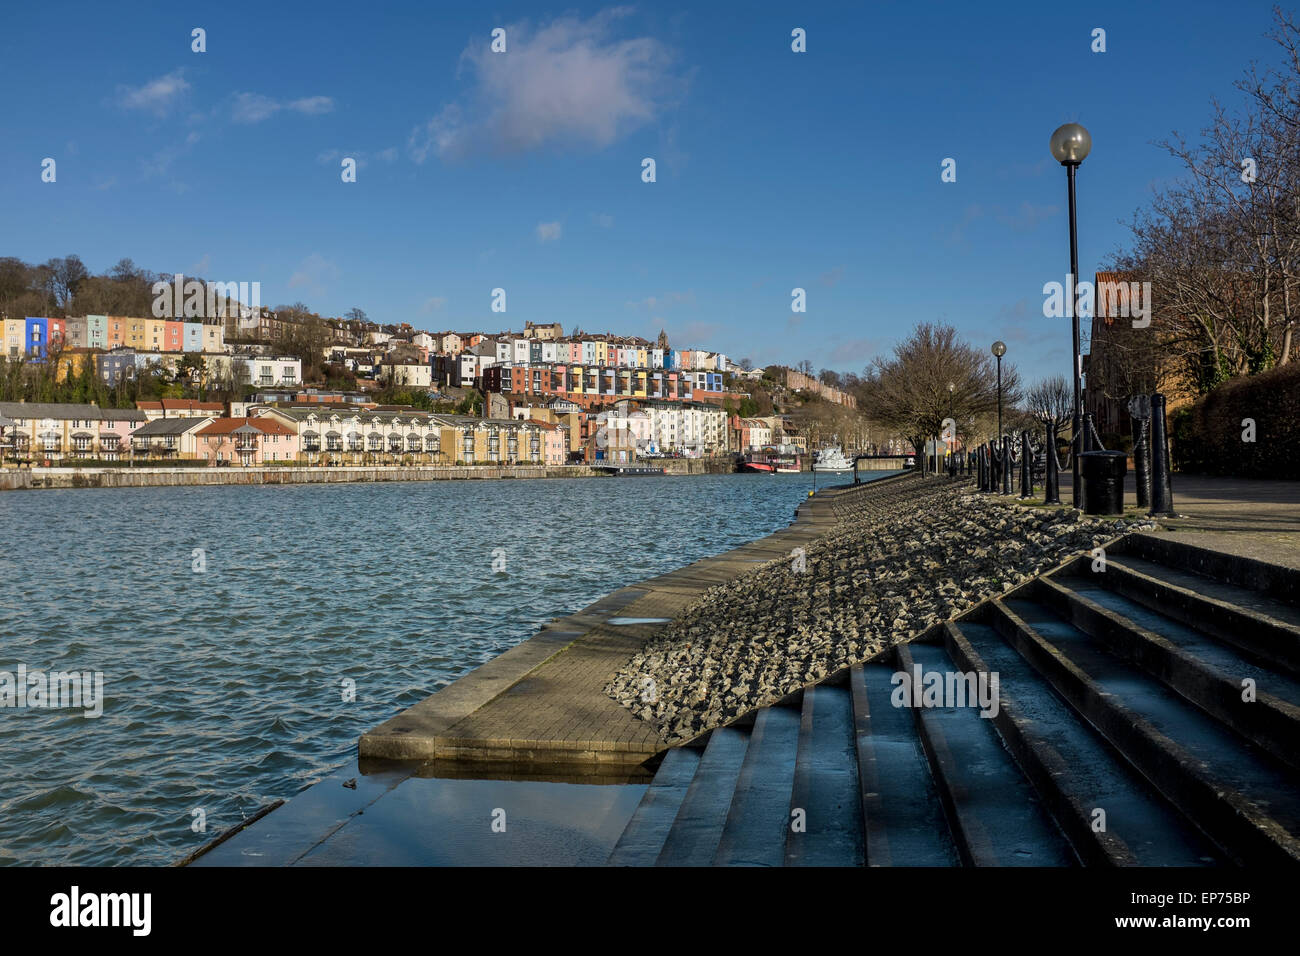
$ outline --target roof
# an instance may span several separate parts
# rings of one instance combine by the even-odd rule
[[[45,419],[68,420],[140,420],[143,416],[141,412],[133,409],[104,409],[92,404],[0,402],[0,415],[19,420]]]
[[[280,435],[291,436],[296,434],[293,430],[271,418],[265,417],[256,418],[217,418],[197,433],[204,436],[239,433],[244,434],[249,433],[248,429],[269,435]]]
[[[218,414],[222,413],[225,407],[223,403],[217,402],[202,402],[191,399],[174,399],[166,398],[159,401],[140,401],[136,403],[137,407],[142,410],[160,410],[169,411],[173,410],[206,411],[212,411]]]
[[[141,426],[132,432],[132,436],[177,435],[202,426],[209,422],[207,418],[197,417],[193,418],[174,418],[156,419]]]

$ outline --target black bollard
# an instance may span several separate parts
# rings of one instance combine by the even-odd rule
[[[1169,448],[1166,423],[1166,397],[1159,392],[1151,395],[1151,498],[1150,515],[1174,515]]]
[[[1046,469],[1045,480],[1045,504],[1060,504],[1059,487],[1059,465],[1057,457],[1057,426],[1053,423],[1048,423],[1047,429]]]
[[[1002,435],[1002,460],[1003,464],[1001,476],[1001,494],[1009,496],[1012,492],[1012,471],[1014,464],[1011,454],[1010,436]]]
[[[1020,498],[1025,499],[1032,497],[1033,492],[1032,475],[1031,451],[1028,430],[1021,432]]]
[[[1083,416],[1083,452],[1098,450],[1094,444],[1092,437],[1095,430],[1094,428],[1092,415],[1088,413]]]
[[[1152,484],[1150,442],[1150,420],[1146,418],[1135,418],[1136,433],[1133,449],[1134,473],[1136,488],[1136,503],[1139,508],[1146,508],[1150,506]]]

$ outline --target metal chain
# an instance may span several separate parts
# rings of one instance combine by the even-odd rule
[[[1090,419],[1088,423],[1097,450],[1105,451],[1106,449],[1095,427],[1095,421]]]

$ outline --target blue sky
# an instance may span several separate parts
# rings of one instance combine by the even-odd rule
[[[35,262],[76,252],[97,273],[125,256],[150,269],[261,283],[263,305],[301,300],[328,315],[359,305],[375,320],[432,329],[521,328],[525,320],[652,336],[664,326],[674,345],[722,350],[734,357],[857,371],[920,321],[949,321],[976,344],[1002,337],[1027,378],[1069,373],[1069,320],[1042,318],[1042,283],[1063,280],[1068,267],[1064,171],[1048,157],[1048,136],[1061,122],[1084,122],[1095,142],[1080,178],[1080,270],[1086,275],[1127,243],[1125,220],[1179,170],[1153,143],[1176,130],[1194,134],[1209,120],[1211,96],[1235,102],[1232,85],[1252,59],[1274,62],[1268,2],[1046,3],[677,4],[659,1],[639,6],[434,3],[10,4],[0,45],[7,82],[0,108],[0,253]],[[492,288],[507,290],[506,316],[489,311]],[[357,183],[341,182],[341,158],[358,159]],[[488,52],[493,28],[506,29],[507,53]],[[807,313],[790,312],[792,288],[807,289]],[[42,158],[56,158],[57,182],[40,182]],[[807,30],[807,53],[791,52],[791,29]],[[957,159],[957,182],[940,182],[943,158]],[[207,53],[191,52],[192,28],[206,29]],[[657,182],[641,182],[642,158],[656,158]],[[1106,29],[1107,52],[1090,52],[1093,28]]]

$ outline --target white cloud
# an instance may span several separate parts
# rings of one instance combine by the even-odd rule
[[[183,78],[183,69],[178,69],[170,73],[152,80],[138,87],[120,85],[117,89],[117,100],[119,105],[127,109],[147,111],[161,117],[171,110],[190,88],[190,84]]]
[[[615,222],[615,218],[613,215],[605,214],[596,214],[593,218],[596,224],[602,228],[612,228]]]
[[[555,241],[561,238],[562,229],[561,224],[558,222],[539,223],[536,228],[536,233],[539,241],[544,242],[551,241]]]
[[[461,64],[473,74],[473,84],[462,102],[448,103],[436,116],[412,131],[409,144],[412,159],[422,163],[431,153],[448,160],[480,153],[510,154],[543,148],[606,147],[627,133],[654,120],[680,91],[685,82],[671,72],[672,54],[651,36],[617,40],[611,35],[614,22],[629,12],[617,7],[584,21],[573,17],[558,18],[534,31],[525,22],[506,27],[510,45],[506,54],[493,54],[487,43],[475,41],[461,54]]]
[[[425,301],[422,307],[422,313],[427,314],[439,311],[444,307],[447,301],[445,297],[430,297]]]
[[[235,95],[232,110],[232,118],[235,122],[249,124],[262,122],[284,109],[306,115],[318,115],[333,111],[333,100],[326,96],[315,96],[289,101],[282,101],[256,93],[239,93]]]

